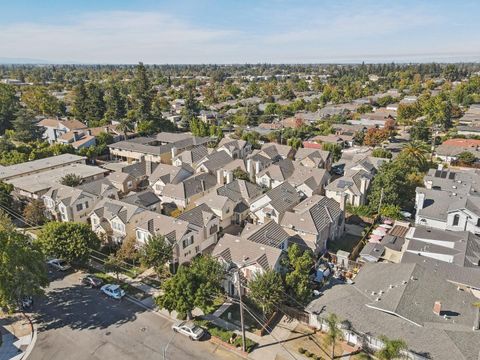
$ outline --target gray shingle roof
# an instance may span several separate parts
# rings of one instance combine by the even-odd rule
[[[247,223],[240,236],[254,242],[279,248],[290,236],[280,225],[273,221],[269,221],[268,223],[256,225]]]
[[[266,192],[265,194],[270,200],[269,205],[280,213],[284,213],[286,210],[290,209],[301,201],[301,197],[297,192],[294,187],[287,182],[284,182],[278,186]]]
[[[149,207],[154,205],[160,203],[160,199],[153,191],[149,190],[145,190],[145,191],[134,193],[128,196],[123,198],[122,201],[130,204],[139,206],[145,208],[149,208]]]
[[[202,228],[213,218],[218,217],[214,213],[209,206],[203,203],[194,208],[183,213],[177,218]]]

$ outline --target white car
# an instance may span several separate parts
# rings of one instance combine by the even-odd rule
[[[121,289],[119,285],[113,284],[107,284],[103,286],[102,286],[100,290],[106,295],[115,299],[121,299],[124,295],[125,297],[125,290]]]
[[[64,260],[58,259],[52,259],[47,262],[48,265],[53,267],[57,269],[57,270],[64,271],[68,270],[72,267]]]
[[[201,339],[205,332],[202,328],[196,325],[191,321],[185,321],[178,324],[173,324],[172,328],[174,332],[177,332],[189,337],[191,341],[192,340],[197,340]]]

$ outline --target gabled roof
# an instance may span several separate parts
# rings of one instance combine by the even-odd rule
[[[281,225],[284,227],[312,234],[320,234],[324,229],[332,224],[336,224],[342,213],[339,203],[332,199],[318,195],[314,195],[311,197],[306,199],[296,206],[290,211],[285,213],[281,221]]]
[[[137,228],[147,232],[153,235],[163,235],[173,244],[177,241],[181,239],[183,236],[191,231],[188,226],[188,222],[180,219],[171,217],[153,212],[149,211],[142,215],[142,220],[138,222]]]
[[[203,203],[194,208],[183,213],[177,218],[182,220],[194,225],[202,228],[206,226],[211,220],[217,217],[210,207],[207,204]]]
[[[173,165],[165,164],[159,164],[154,171],[149,177],[149,181],[152,185],[159,180],[162,180],[166,184],[170,183],[173,184],[177,184],[182,181],[187,177],[193,174],[193,169],[187,165],[179,167]]]
[[[61,125],[65,127],[70,130],[74,130],[85,129],[87,128],[87,126],[78,120],[74,119],[73,120],[69,120],[55,119],[54,119],[49,118],[41,120],[38,124],[39,126],[48,127],[53,127],[57,128]]]
[[[290,236],[280,225],[273,221],[270,221],[264,224],[253,224],[247,223],[241,234],[241,237],[254,242],[279,248]]]
[[[276,210],[280,214],[291,208],[300,202],[301,198],[293,186],[288,183],[289,182],[284,182],[278,186],[266,192],[263,196],[267,196],[270,200],[268,206]]]
[[[208,190],[213,187],[217,184],[217,180],[215,176],[209,173],[200,173],[189,178],[177,184],[167,184],[162,191],[161,195],[183,200],[191,198],[192,196],[203,192]]]
[[[104,194],[108,191],[109,191],[113,190],[117,192],[118,191],[116,187],[112,184],[110,180],[106,178],[102,178],[97,180],[96,180],[82,184],[76,187],[77,188],[98,196],[104,196]]]
[[[214,248],[212,254],[213,257],[220,258],[227,262],[235,265],[239,267],[246,265],[257,264],[266,270],[273,269],[275,265],[279,260],[283,250],[267,245],[261,244],[228,234],[225,234],[218,242]]]
[[[470,305],[476,300],[470,292],[457,290],[457,286],[446,280],[449,274],[440,267],[436,269],[413,263],[409,264],[367,263],[361,269],[355,279],[354,284],[339,284],[325,290],[321,296],[310,303],[306,308],[308,312],[324,318],[334,312],[340,319],[348,319],[355,331],[378,338],[387,333],[389,338],[403,339],[410,350],[420,354],[427,354],[431,359],[446,360],[454,359],[465,360],[478,360],[480,352],[480,333],[472,330],[475,309]],[[440,301],[442,308],[441,316],[434,314],[433,308],[435,301]]]
[[[237,202],[244,200],[249,204],[250,200],[262,194],[262,189],[257,185],[250,182],[243,180],[239,180],[237,179],[232,182],[218,188],[217,190],[217,194],[225,196],[231,199],[232,201]]]
[[[218,151],[206,156],[202,161],[201,165],[205,166],[206,169],[211,172],[215,172],[215,171],[232,162],[234,160],[233,159],[226,151],[222,150]]]
[[[191,165],[195,164],[206,156],[208,155],[208,149],[207,147],[203,145],[198,145],[200,146],[196,146],[190,150],[188,150],[184,151],[175,157],[174,160],[179,159],[184,163]]]
[[[259,172],[255,177],[260,178],[266,175],[271,179],[277,181],[281,182],[286,180],[293,174],[294,170],[294,165],[292,160],[288,159],[284,159],[272,164],[263,170]]]
[[[153,191],[149,190],[145,190],[145,191],[134,193],[130,195],[123,198],[122,201],[127,203],[145,208],[149,208],[149,207],[154,205],[160,203],[160,199]]]
[[[97,203],[91,214],[94,213],[100,218],[108,219],[109,221],[116,217],[117,217],[125,224],[127,224],[133,216],[145,210],[135,205],[129,204],[118,200],[110,199],[103,199],[98,203]]]
[[[373,176],[369,173],[363,170],[350,170],[345,173],[345,175],[335,180],[326,186],[325,189],[330,191],[343,192],[349,189],[353,194],[357,195],[361,195],[361,179],[363,178],[371,180]]]
[[[81,189],[62,185],[58,185],[51,188],[42,196],[49,197],[57,203],[62,203],[66,206],[69,206],[79,199],[86,198],[92,199],[96,196]]]

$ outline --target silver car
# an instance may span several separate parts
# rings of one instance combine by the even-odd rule
[[[52,259],[47,262],[49,266],[51,266],[57,269],[57,270],[64,271],[68,270],[72,267],[64,260],[58,259]]]
[[[184,321],[176,325],[175,323],[172,327],[172,328],[174,332],[177,332],[189,337],[191,341],[192,340],[200,340],[203,336],[205,332],[202,328],[196,325],[191,321]]]

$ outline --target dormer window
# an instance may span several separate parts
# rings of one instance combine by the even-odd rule
[[[460,217],[459,214],[455,214],[453,220],[453,224],[451,225],[455,226],[458,226]]]

